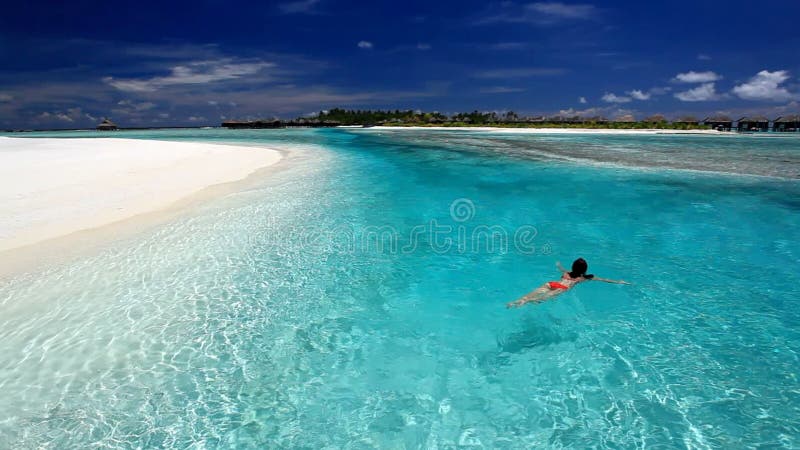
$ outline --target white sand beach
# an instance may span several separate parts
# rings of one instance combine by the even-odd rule
[[[440,127],[436,126],[428,127],[382,126],[373,126],[364,130],[439,130],[462,131],[477,131],[503,133],[530,134],[610,134],[633,135],[674,134],[726,135],[725,134],[735,135],[735,132],[724,132],[713,130],[687,130],[665,129],[601,129],[579,128],[518,128],[496,127]]]
[[[180,200],[211,186],[241,180],[257,170],[276,163],[281,159],[281,153],[271,149],[210,144],[122,139],[94,139],[0,138],[0,252],[28,245],[117,222],[142,214],[166,209]]]

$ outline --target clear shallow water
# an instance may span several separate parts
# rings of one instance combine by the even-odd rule
[[[185,448],[367,448],[694,447],[799,446],[800,274],[800,183],[796,180],[800,140],[788,138],[656,136],[529,136],[451,132],[165,130],[113,136],[300,146],[258,187],[210,204],[191,216],[153,230],[93,257],[0,287],[0,448],[172,447]],[[566,262],[583,255],[595,274],[634,281],[633,287],[587,283],[549,303],[508,311],[503,305],[555,276],[554,261]],[[677,155],[663,167],[694,157],[691,168],[742,175],[656,170],[640,161],[648,154]],[[509,235],[508,251],[473,244],[469,238],[480,226],[493,226]],[[535,236],[514,242],[514,233],[534,226]],[[414,233],[435,227],[452,227],[447,234]],[[596,167],[596,161],[613,159],[614,166]]]

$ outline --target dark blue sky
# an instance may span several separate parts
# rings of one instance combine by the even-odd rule
[[[762,4],[750,1],[645,2],[641,1],[572,2],[450,1],[358,2],[318,0],[271,2],[196,1],[190,2],[4,2],[0,19],[0,128],[70,128],[91,126],[106,115],[123,126],[218,124],[223,118],[292,117],[334,107],[423,109],[449,113],[468,110],[503,111],[510,109],[523,114],[644,115],[660,112],[668,116],[759,113],[773,116],[800,111],[800,0],[781,0]]]

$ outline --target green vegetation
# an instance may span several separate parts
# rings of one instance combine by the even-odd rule
[[[635,121],[629,116],[616,121],[598,117],[587,118],[574,116],[570,117],[522,117],[512,111],[502,113],[473,111],[466,113],[458,113],[450,116],[437,112],[426,112],[407,110],[348,110],[336,108],[328,111],[322,111],[311,120],[348,125],[363,125],[367,126],[378,125],[403,127],[408,126],[429,127],[433,126],[450,127],[468,127],[472,126],[522,128],[578,128],[601,129],[665,129],[686,130],[709,129],[710,127],[691,122],[668,122],[664,116],[660,115],[651,116],[641,121]]]
[[[439,121],[443,122],[447,120],[447,116],[436,112],[430,113],[423,113],[410,110],[389,110],[385,111],[379,110],[347,110],[336,108],[328,111],[321,111],[314,119],[320,121],[331,121],[338,122],[342,125],[374,125],[388,123],[428,123],[434,121]]]

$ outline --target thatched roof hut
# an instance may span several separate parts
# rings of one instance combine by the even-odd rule
[[[769,127],[769,120],[767,117],[760,115],[756,115],[754,116],[747,116],[743,117],[738,120],[738,131],[768,131]]]
[[[777,132],[796,132],[800,131],[800,115],[788,115],[777,118],[774,122],[773,130]]]
[[[678,124],[696,125],[700,122],[699,121],[695,116],[687,115],[689,116],[682,116],[673,121],[673,123]]]
[[[96,129],[100,131],[109,131],[116,130],[118,129],[117,125],[107,118],[104,118],[102,122],[101,123],[97,125]]]
[[[730,131],[732,127],[733,122],[731,118],[725,115],[707,116],[702,122],[703,124],[717,130],[722,131]]]
[[[768,123],[769,119],[765,116],[761,115],[754,115],[752,116],[746,116],[739,119],[738,122],[755,123]]]

